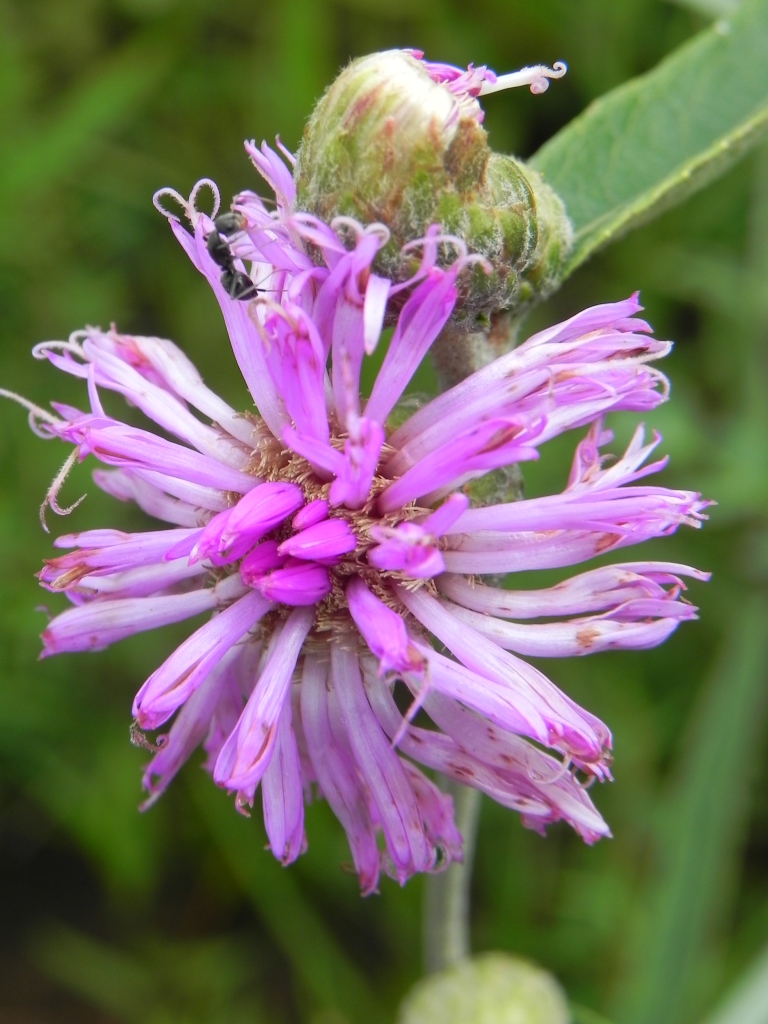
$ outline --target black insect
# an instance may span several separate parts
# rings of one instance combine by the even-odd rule
[[[234,262],[234,257],[226,237],[242,229],[245,222],[243,217],[235,212],[227,212],[214,219],[214,228],[207,237],[206,246],[209,254],[216,264],[222,268],[221,284],[232,300],[246,301],[256,296],[259,290],[248,275],[236,269]]]

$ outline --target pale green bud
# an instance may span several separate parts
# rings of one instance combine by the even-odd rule
[[[327,222],[342,214],[366,223],[381,221],[391,230],[391,240],[378,256],[376,270],[399,281],[408,278],[418,264],[418,251],[402,252],[403,245],[423,237],[432,223],[464,241],[469,252],[485,256],[492,270],[487,275],[479,264],[463,275],[458,317],[469,324],[479,317],[481,326],[494,311],[530,305],[554,288],[571,245],[573,231],[561,200],[536,172],[514,157],[493,153],[481,123],[483,114],[475,95],[512,84],[529,84],[534,92],[544,91],[547,79],[565,72],[536,67],[498,80],[483,68],[463,74],[466,83],[435,80],[444,66],[426,64],[409,52],[396,50],[375,54],[352,62],[322,96],[305,130],[296,165],[297,209],[311,212]],[[443,247],[443,258],[447,263],[457,255]]]
[[[550,974],[526,961],[493,951],[463,960],[447,969],[421,980],[408,995],[400,1010],[397,1024],[569,1024],[571,1019],[561,987]]]

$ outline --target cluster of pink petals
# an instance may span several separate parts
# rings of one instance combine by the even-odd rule
[[[286,865],[305,849],[304,802],[317,794],[327,799],[346,831],[363,892],[375,891],[382,869],[401,881],[462,857],[450,801],[415,763],[482,790],[538,831],[563,818],[589,843],[610,833],[587,793],[586,782],[609,777],[611,738],[608,727],[565,695],[522,656],[562,657],[657,645],[696,610],[682,598],[683,577],[707,578],[689,566],[643,561],[593,569],[539,592],[507,590],[481,583],[482,574],[576,565],[606,551],[671,533],[681,524],[699,526],[705,504],[697,494],[637,483],[664,463],[644,464],[659,439],[645,446],[640,428],[623,457],[607,466],[599,450],[611,439],[602,418],[614,410],[650,411],[668,395],[665,378],[647,364],[669,350],[639,317],[637,297],[587,310],[529,340],[390,429],[387,420],[455,307],[467,256],[460,242],[432,231],[418,245],[419,267],[411,281],[395,284],[372,269],[388,230],[340,219],[329,225],[295,211],[291,171],[275,152],[249,144],[247,151],[276,194],[276,212],[250,192],[235,199],[243,228],[229,240],[239,270],[248,270],[263,293],[250,303],[230,300],[205,245],[213,220],[182,199],[193,233],[169,214],[172,231],[219,301],[232,347],[259,414],[239,414],[208,389],[186,356],[170,341],[89,328],[62,342],[43,343],[35,353],[88,385],[89,410],[54,405],[56,415],[36,413],[36,428],[109,466],[94,473],[96,484],[119,500],[133,502],[164,525],[136,535],[101,529],[61,537],[39,578],[48,590],[65,592],[72,603],[43,632],[44,654],[99,649],[133,633],[212,612],[139,689],[133,708],[138,728],[163,732],[143,780],[153,802],[200,744],[214,779],[246,810],[260,787],[266,828],[273,854]],[[540,444],[564,431],[587,426],[562,494],[473,508],[462,487],[491,470],[537,457]],[[104,412],[100,395],[117,391],[161,431],[123,423]],[[360,397],[360,368],[382,342],[385,323],[395,325],[371,394]],[[451,246],[456,259],[445,268],[437,261]]]

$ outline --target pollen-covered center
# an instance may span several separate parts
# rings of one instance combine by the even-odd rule
[[[395,579],[412,589],[422,586],[443,567],[436,537],[420,523],[426,523],[434,511],[411,503],[400,509],[382,513],[377,506],[377,497],[394,481],[375,472],[362,507],[354,508],[331,501],[332,479],[326,479],[310,461],[271,436],[263,438],[253,455],[249,471],[260,483],[206,525],[191,552],[191,559],[208,558],[211,563],[238,572],[242,582],[287,610],[296,606],[316,605],[315,633],[349,631],[347,588],[351,578],[361,578],[373,594],[390,607],[404,613],[391,585]],[[331,437],[331,445],[341,451],[347,439],[342,435]],[[393,452],[384,443],[378,465],[383,465]]]

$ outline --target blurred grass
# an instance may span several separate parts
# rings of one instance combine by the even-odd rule
[[[291,965],[294,975],[318,1006],[346,1012],[348,1020],[381,1021],[382,1015],[363,978],[351,963],[308,900],[297,886],[294,873],[283,871],[274,859],[264,857],[256,866],[253,856],[253,835],[248,833],[245,822],[232,816],[230,803],[203,779],[198,779],[194,788],[195,800],[213,839],[242,891],[246,894],[276,944]],[[266,832],[260,836],[262,846],[266,846]]]
[[[754,763],[743,751],[757,746],[764,730],[766,704],[765,681],[768,674],[768,602],[755,597],[741,608],[732,626],[713,679],[706,686],[691,724],[679,777],[669,800],[662,805],[659,846],[663,859],[647,895],[648,903],[638,932],[633,968],[625,978],[615,1017],[636,1024],[651,1020],[660,1024],[671,1024],[691,1016],[692,990],[716,921],[730,895],[738,849],[742,844]]]
[[[687,561],[715,571],[712,583],[691,590],[703,616],[657,651],[547,664],[556,681],[611,724],[616,736],[615,784],[594,794],[617,838],[588,850],[563,827],[542,841],[501,808],[484,803],[475,880],[474,945],[528,955],[558,974],[576,1003],[617,1024],[691,1024],[719,1000],[768,939],[768,778],[763,721],[768,479],[768,154],[761,152],[694,199],[583,266],[529,326],[559,319],[592,302],[619,298],[639,287],[656,332],[679,342],[665,369],[673,380],[673,401],[652,416],[673,459],[664,482],[700,488],[720,502],[707,526],[650,546],[648,557]],[[288,0],[269,6],[241,0],[0,0],[0,381],[38,401],[80,401],[79,387],[29,359],[30,345],[93,322],[175,338],[200,366],[208,382],[238,406],[245,400],[214,304],[151,206],[152,191],[167,183],[185,191],[204,174],[219,180],[224,197],[259,182],[242,155],[242,138],[280,136],[294,147],[315,98],[347,57],[393,45],[419,46],[435,59],[507,69],[563,58],[571,70],[541,98],[518,92],[490,98],[485,107],[494,147],[529,155],[598,95],[648,68],[705,24],[704,17],[663,0],[479,0],[470,7],[455,0]],[[43,596],[32,577],[51,542],[40,530],[35,510],[65,451],[32,437],[18,408],[0,405],[0,551],[5,574],[0,621],[0,1019],[13,1023],[309,1021],[322,1024],[391,1019],[398,999],[420,974],[420,881],[361,902],[354,879],[339,869],[349,856],[340,829],[322,803],[308,809],[309,853],[285,873],[265,853],[260,823],[242,821],[194,764],[148,815],[136,812],[143,753],[129,746],[127,729],[132,691],[172,647],[179,632],[143,636],[100,654],[36,662]],[[90,493],[66,529],[104,524],[136,529],[141,519],[95,492],[82,468],[67,485],[69,494]],[[574,440],[566,437],[526,472],[529,494],[562,486]],[[617,417],[616,432],[625,436],[629,417]]]
[[[708,1015],[704,1024],[764,1024],[768,1019],[768,954],[764,949],[749,966],[738,981],[718,1005],[712,1015]]]

